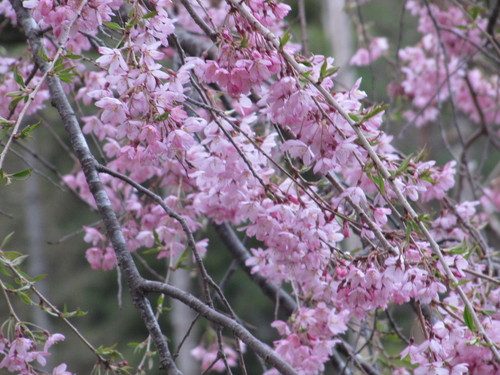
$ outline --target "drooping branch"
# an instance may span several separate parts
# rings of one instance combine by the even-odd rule
[[[129,286],[131,297],[155,343],[160,360],[160,366],[170,375],[181,375],[172,358],[165,338],[155,317],[149,301],[138,288],[142,279],[129,251],[119,222],[110,202],[109,198],[99,177],[94,158],[82,133],[74,111],[64,91],[59,79],[56,75],[50,74],[47,79],[51,100],[56,108],[70,138],[71,145],[76,154],[105,227],[109,238],[117,257],[118,265],[125,276]],[[38,26],[27,9],[23,7],[21,0],[11,0],[11,4],[16,12],[18,23],[22,27],[32,49],[33,58],[43,74],[48,71],[49,65],[41,56],[39,52],[43,48],[40,30]]]

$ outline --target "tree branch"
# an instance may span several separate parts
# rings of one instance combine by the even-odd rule
[[[291,366],[276,355],[271,348],[266,345],[256,338],[238,322],[218,312],[187,292],[164,283],[154,281],[144,280],[140,287],[143,293],[162,293],[178,300],[185,304],[207,319],[230,330],[242,341],[269,364],[277,369],[284,375],[298,375]]]

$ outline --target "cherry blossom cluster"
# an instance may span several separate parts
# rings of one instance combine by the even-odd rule
[[[403,63],[403,79],[391,87],[395,94],[408,98],[414,107],[405,113],[405,117],[419,126],[435,121],[443,104],[450,100],[459,103],[458,110],[468,116],[476,123],[484,122],[498,126],[500,119],[497,106],[498,84],[498,75],[486,72],[474,64],[475,57],[482,47],[489,43],[486,28],[487,20],[484,13],[477,14],[475,19],[471,20],[471,16],[455,5],[439,6],[435,4],[426,5],[419,1],[409,1],[407,7],[413,15],[418,17],[418,30],[423,36],[417,45],[404,48],[399,51],[399,57]]]
[[[207,44],[212,39],[218,50],[213,60],[206,51],[199,56],[186,56],[177,50],[176,27],[200,33],[204,31],[185,8],[167,1],[151,1],[148,8],[139,2],[127,3],[127,21],[113,24],[122,2],[89,0],[72,27],[67,50],[80,55],[95,45],[99,55],[92,70],[77,62],[82,85],[68,84],[68,90],[78,90],[75,99],[94,110],[82,118],[83,131],[100,140],[107,167],[161,193],[165,204],[184,219],[190,232],[198,232],[208,218],[217,223],[228,222],[261,244],[252,250],[247,266],[270,281],[291,286],[299,306],[289,319],[272,323],[282,337],[274,343],[276,352],[302,374],[321,373],[340,335],[348,331],[351,316],[363,321],[375,310],[410,302],[439,306],[440,322],[423,326],[427,340],[407,346],[402,355],[418,366],[413,373],[495,373],[491,353],[460,317],[468,314],[454,290],[445,268],[464,284],[478,311],[496,310],[498,289],[480,283],[466,271],[484,272],[484,265],[474,265],[475,256],[459,245],[475,240],[467,228],[480,228],[487,220],[478,207],[480,202],[461,202],[453,210],[444,208],[427,226],[443,247],[444,261],[437,259],[429,240],[398,204],[398,200],[429,202],[443,199],[455,183],[456,161],[439,166],[418,156],[404,157],[392,143],[392,137],[381,130],[385,107],[366,105],[360,79],[348,90],[337,89],[334,79],[337,69],[332,58],[318,55],[304,57],[281,29],[290,7],[272,0],[246,0],[241,2],[256,20],[279,36],[279,49],[229,2],[199,1],[195,9],[214,34],[200,40]],[[408,1],[408,7],[419,19],[419,32],[426,35],[418,45],[400,50],[403,80],[391,86],[393,93],[408,98],[413,106],[404,115],[419,126],[436,119],[441,105],[452,96],[462,112],[477,122],[499,123],[497,106],[498,80],[477,69],[467,70],[469,58],[484,41],[485,18],[477,18],[472,28],[462,29],[469,22],[458,8]],[[121,180],[102,173],[101,179],[121,222],[129,250],[156,249],[158,257],[177,257],[187,246],[188,235],[179,221],[160,206]],[[56,3],[51,0],[29,0],[24,2],[42,29],[50,29],[57,41],[76,16],[77,2]],[[93,269],[112,270],[117,263],[113,248],[100,227],[85,227],[86,257]],[[388,50],[387,40],[378,37],[353,57],[352,64],[367,65]],[[63,181],[91,205],[96,207],[83,173],[76,170]],[[217,357],[220,347],[198,348],[192,353],[205,370]],[[12,59],[1,59],[6,90],[17,91]],[[496,314],[481,314],[484,328],[496,343],[500,321]],[[355,131],[360,130],[391,177],[386,179]],[[331,105],[310,81],[330,93],[352,121]],[[484,191],[489,207],[498,207],[498,188]],[[32,342],[3,342],[4,351],[23,344],[25,354],[35,346]],[[361,245],[357,251],[344,250],[345,238],[358,237]],[[207,238],[196,242],[197,254],[211,256]],[[43,90],[32,105],[32,111],[39,109],[48,94]],[[237,364],[234,350],[223,348],[230,366]],[[293,55],[301,71],[285,60],[283,53]],[[224,371],[223,361],[217,361],[212,369]],[[107,38],[100,39],[99,29],[106,26]],[[56,374],[68,374],[63,367],[58,367]],[[7,6],[3,14],[13,17]]]
[[[159,62],[167,53],[157,49],[162,45],[151,24],[158,15],[139,22],[129,31],[129,39],[119,48],[100,47],[97,62],[104,71],[91,73],[93,83],[80,90],[79,97],[88,103],[92,100],[100,110],[97,115],[85,118],[85,131],[95,133],[103,142],[106,156],[113,160],[107,165],[141,183],[153,179],[168,192],[165,201],[188,220],[194,232],[202,216],[218,222],[229,221],[265,245],[253,250],[248,265],[272,281],[292,283],[296,294],[309,301],[288,323],[276,323],[284,337],[275,343],[277,352],[297,367],[310,374],[320,372],[334,345],[334,337],[348,329],[346,318],[351,312],[364,319],[367,311],[416,300],[426,304],[438,299],[447,289],[444,281],[431,271],[439,267],[425,241],[404,245],[404,256],[377,259],[371,249],[367,261],[343,256],[336,249],[344,237],[355,231],[368,240],[375,240],[375,233],[364,222],[351,227],[348,218],[355,204],[370,212],[378,227],[383,228],[391,211],[384,203],[384,199],[393,199],[397,196],[390,183],[381,187],[376,181],[377,171],[364,148],[355,142],[357,136],[347,120],[329,106],[317,91],[305,82],[246,20],[235,13],[231,29],[222,28],[217,39],[218,53],[217,60],[190,59],[175,72],[164,69]],[[440,199],[454,184],[454,162],[439,167],[415,158],[405,161],[391,145],[391,138],[380,130],[383,112],[374,107],[364,108],[362,102],[366,95],[359,88],[359,81],[350,91],[335,91],[335,98],[344,109],[360,120],[360,125],[394,177],[394,183],[410,201]],[[158,255],[177,255],[185,246],[185,237],[177,223],[158,207],[142,200],[124,183],[104,176],[117,211],[121,201],[127,202],[123,224],[131,249],[160,245],[164,250]],[[321,190],[313,186],[303,188],[293,178],[276,179],[284,172],[273,163],[277,157],[290,158],[290,163],[312,169],[317,174],[335,173],[347,183],[345,191],[325,204],[321,199]],[[193,79],[216,84],[236,99],[240,106],[239,117],[228,114],[217,117],[219,109],[198,111],[198,116],[188,115],[182,104],[189,98],[214,95],[210,87],[199,93],[191,87]],[[94,245],[86,254],[93,267],[109,269],[113,266],[112,251],[97,230],[87,229],[86,239]],[[333,92],[335,70],[332,59],[316,56],[301,63],[308,75],[320,81],[324,88]],[[281,141],[279,133],[260,134],[253,129],[261,121],[273,123],[294,137]],[[467,262],[461,257],[449,256],[449,264],[460,276]],[[67,177],[67,182],[88,197],[83,177]],[[262,22],[273,13],[272,7],[264,12],[252,3],[248,5]],[[252,90],[261,98],[252,103],[246,96]],[[402,236],[393,239],[397,248],[403,251]],[[181,195],[171,195],[178,184],[184,187]],[[373,203],[368,194],[375,195]]]
[[[26,335],[23,329],[16,329],[16,338],[10,339],[0,334],[0,369],[4,369],[11,373],[23,375],[36,375],[41,374],[36,367],[35,361],[39,366],[45,366],[47,362],[46,357],[50,355],[49,350],[54,344],[65,339],[64,335],[56,333],[45,337],[45,341],[43,345],[43,349],[39,350],[39,348],[42,344],[29,335]],[[53,375],[71,375],[72,372],[66,371],[67,367],[64,363],[55,367],[50,374]]]
[[[226,364],[225,364],[223,359],[221,358],[217,360],[219,356],[219,348],[216,342],[215,342],[207,347],[203,346],[198,346],[191,351],[191,355],[196,359],[201,362],[200,370],[203,371],[210,369],[217,372],[224,372],[226,368]],[[224,343],[223,342],[222,349],[225,356],[225,360],[228,366],[232,367],[236,367],[238,362],[238,355],[236,351],[232,348]]]
[[[0,79],[2,83],[0,86],[0,93],[1,97],[6,99],[0,102],[0,116],[8,120],[19,115],[23,107],[23,99],[37,86],[40,81],[40,76],[34,76],[29,82],[28,79],[32,74],[34,68],[32,63],[28,60],[21,58],[16,59],[8,57],[0,57]],[[45,102],[49,97],[48,90],[40,90],[34,99],[28,110],[28,114],[32,114],[45,107]],[[19,83],[22,79],[22,84]]]
[[[479,374],[495,374],[498,370],[495,365],[490,351],[486,346],[477,345],[477,337],[450,314],[450,310],[459,316],[466,316],[460,298],[452,291],[449,296],[444,298],[437,312],[444,317],[429,327],[427,339],[419,344],[414,343],[407,347],[401,354],[402,359],[408,356],[409,361],[416,366],[414,374],[425,374],[435,372],[445,374],[464,374],[468,373]],[[488,334],[497,346],[500,342],[499,329],[500,323],[498,311],[499,303],[499,289],[489,291],[488,285],[466,278],[468,282],[466,289],[470,295],[476,293],[481,296],[482,302],[486,312],[482,322]],[[410,371],[399,371],[398,374],[410,374]],[[476,267],[479,271],[482,267]]]

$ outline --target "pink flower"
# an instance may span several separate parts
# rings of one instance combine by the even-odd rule
[[[100,47],[99,52],[102,56],[95,61],[103,67],[109,66],[109,73],[112,75],[121,75],[125,74],[128,70],[128,66],[121,54],[119,50],[115,49],[111,49],[106,47]]]
[[[101,108],[105,111],[101,114],[101,119],[103,123],[119,124],[124,122],[127,118],[127,111],[124,104],[119,99],[108,97],[104,97],[95,103],[96,106]]]
[[[201,345],[195,348],[191,351],[191,355],[196,359],[201,360],[201,371],[206,371],[216,358],[217,358],[218,354],[217,344],[214,343],[210,348],[206,349]],[[237,353],[230,347],[223,343],[223,350],[226,357],[226,360],[229,366],[232,367],[236,366],[238,358]],[[223,372],[225,369],[225,365],[222,359],[220,359],[210,368],[213,370],[219,372]],[[245,346],[242,346],[243,351]]]
[[[72,375],[72,373],[68,371],[66,371],[67,366],[64,362],[53,369],[52,375]]]
[[[368,65],[380,57],[384,52],[388,50],[388,42],[386,38],[378,37],[380,38],[374,38],[370,43],[368,49],[364,48],[360,48],[351,59],[350,64],[358,66],[364,66]]]
[[[51,346],[58,342],[63,341],[65,340],[65,336],[61,334],[57,333],[50,335],[46,342],[45,341],[44,350],[47,353]]]

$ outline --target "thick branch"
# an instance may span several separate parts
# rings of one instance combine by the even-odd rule
[[[172,358],[165,339],[158,323],[154,316],[149,300],[144,296],[138,288],[142,279],[129,252],[120,224],[112,207],[109,198],[99,177],[94,158],[82,133],[74,111],[63,89],[59,78],[55,75],[49,75],[47,80],[52,103],[56,108],[70,138],[72,147],[75,152],[80,163],[91,192],[95,200],[98,211],[105,225],[108,236],[117,256],[119,266],[127,280],[133,301],[154,341],[157,348],[161,367],[165,369],[169,375],[181,375]],[[11,4],[15,10],[18,22],[24,30],[32,49],[34,60],[44,74],[49,68],[49,64],[42,59],[38,51],[43,48],[39,28],[27,9],[23,8],[21,0],[11,0]]]
[[[230,330],[242,341],[257,354],[265,360],[269,364],[285,375],[295,375],[297,374],[293,368],[274,353],[272,349],[256,338],[238,322],[216,311],[201,301],[190,294],[184,291],[167,284],[159,282],[146,280],[142,283],[141,288],[144,293],[152,292],[155,293],[162,293],[178,300],[185,304],[207,319]]]

